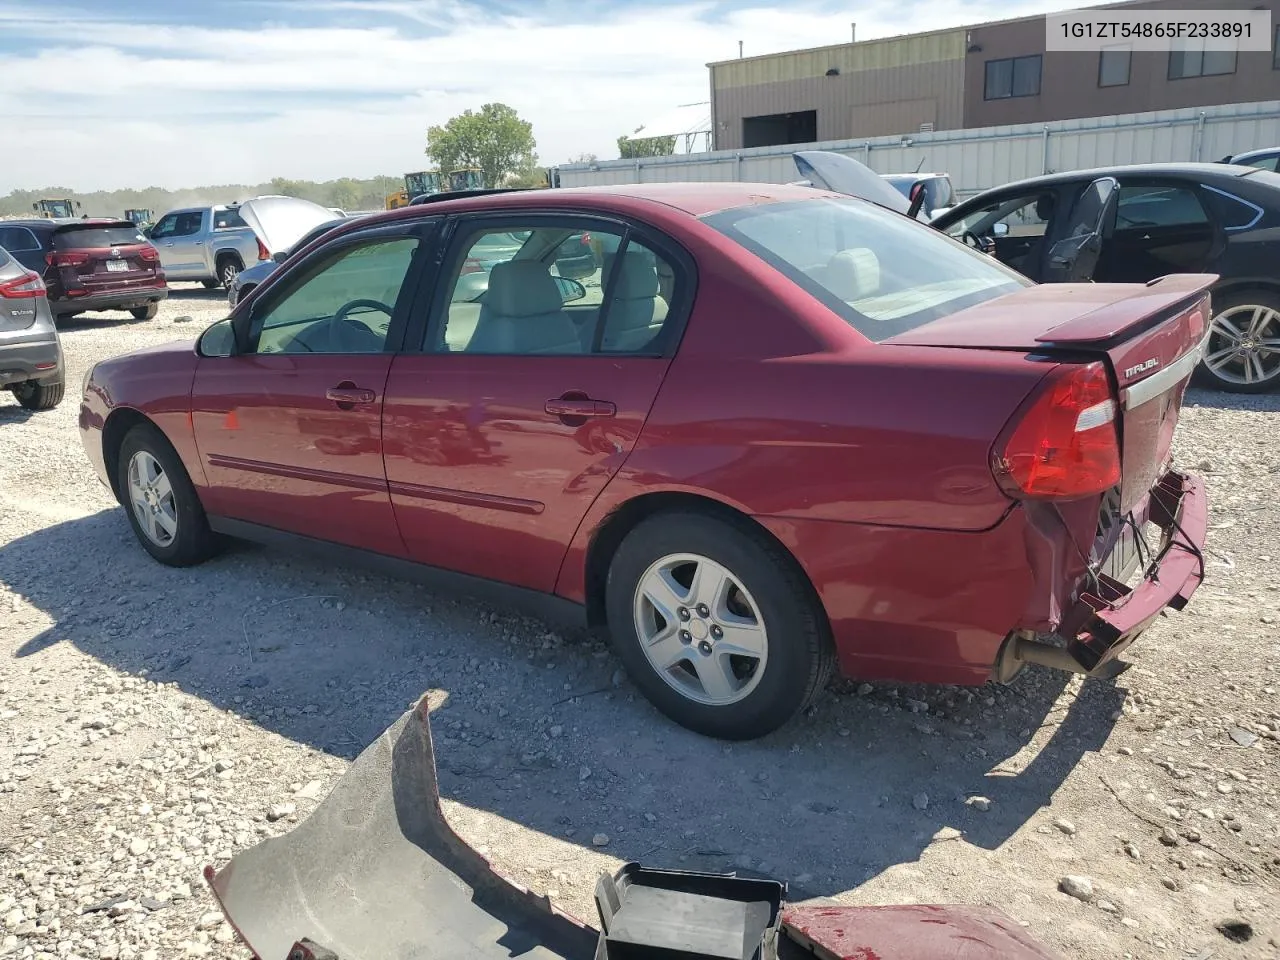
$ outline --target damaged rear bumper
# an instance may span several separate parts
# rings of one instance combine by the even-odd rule
[[[993,672],[995,680],[1009,680],[1026,662],[1093,676],[1112,677],[1124,669],[1115,659],[1168,608],[1181,611],[1204,579],[1203,549],[1207,535],[1208,513],[1205,486],[1201,479],[1172,471],[1165,474],[1150,490],[1148,519],[1161,530],[1161,548],[1133,588],[1104,573],[1097,573],[1063,618],[1055,635],[1065,641],[1065,648],[1040,642],[1028,634],[1012,634],[1006,641]]]

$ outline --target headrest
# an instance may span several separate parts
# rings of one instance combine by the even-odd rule
[[[828,263],[825,286],[838,297],[846,301],[854,301],[878,293],[880,285],[879,264],[874,252],[865,248],[843,250],[834,255]]]
[[[613,279],[613,298],[625,300],[651,298],[657,295],[659,291],[658,277],[653,261],[647,253],[639,251],[629,251],[622,254],[622,260],[616,275]],[[606,278],[610,277],[616,254],[605,254],[602,276]]]
[[[559,312],[564,304],[558,285],[543,264],[532,260],[513,260],[495,264],[490,271],[485,304],[492,313],[507,317],[522,317]]]

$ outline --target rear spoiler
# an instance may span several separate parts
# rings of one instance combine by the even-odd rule
[[[1219,277],[1212,274],[1175,274],[1153,279],[1145,284],[1146,292],[1109,303],[1087,314],[1055,327],[1036,337],[1037,342],[1059,346],[1072,345],[1102,345],[1133,334],[1139,328],[1154,326],[1192,306],[1209,291]]]

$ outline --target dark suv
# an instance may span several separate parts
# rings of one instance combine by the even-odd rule
[[[128,310],[137,320],[155,317],[159,302],[167,297],[169,291],[156,247],[129,221],[110,219],[31,219],[0,222],[0,243],[19,263],[40,274],[46,287],[51,308],[56,318],[72,317],[82,313],[112,310]]]

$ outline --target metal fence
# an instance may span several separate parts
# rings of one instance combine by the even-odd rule
[[[793,145],[559,166],[560,186],[682,181],[740,181],[784,183],[798,178],[791,154],[799,149],[821,149],[850,154],[880,173],[907,172],[917,169],[948,172],[959,195],[968,195],[1022,178],[1055,172],[1132,163],[1171,161],[1211,161],[1259,147],[1280,145],[1280,100],[1052,122]]]

